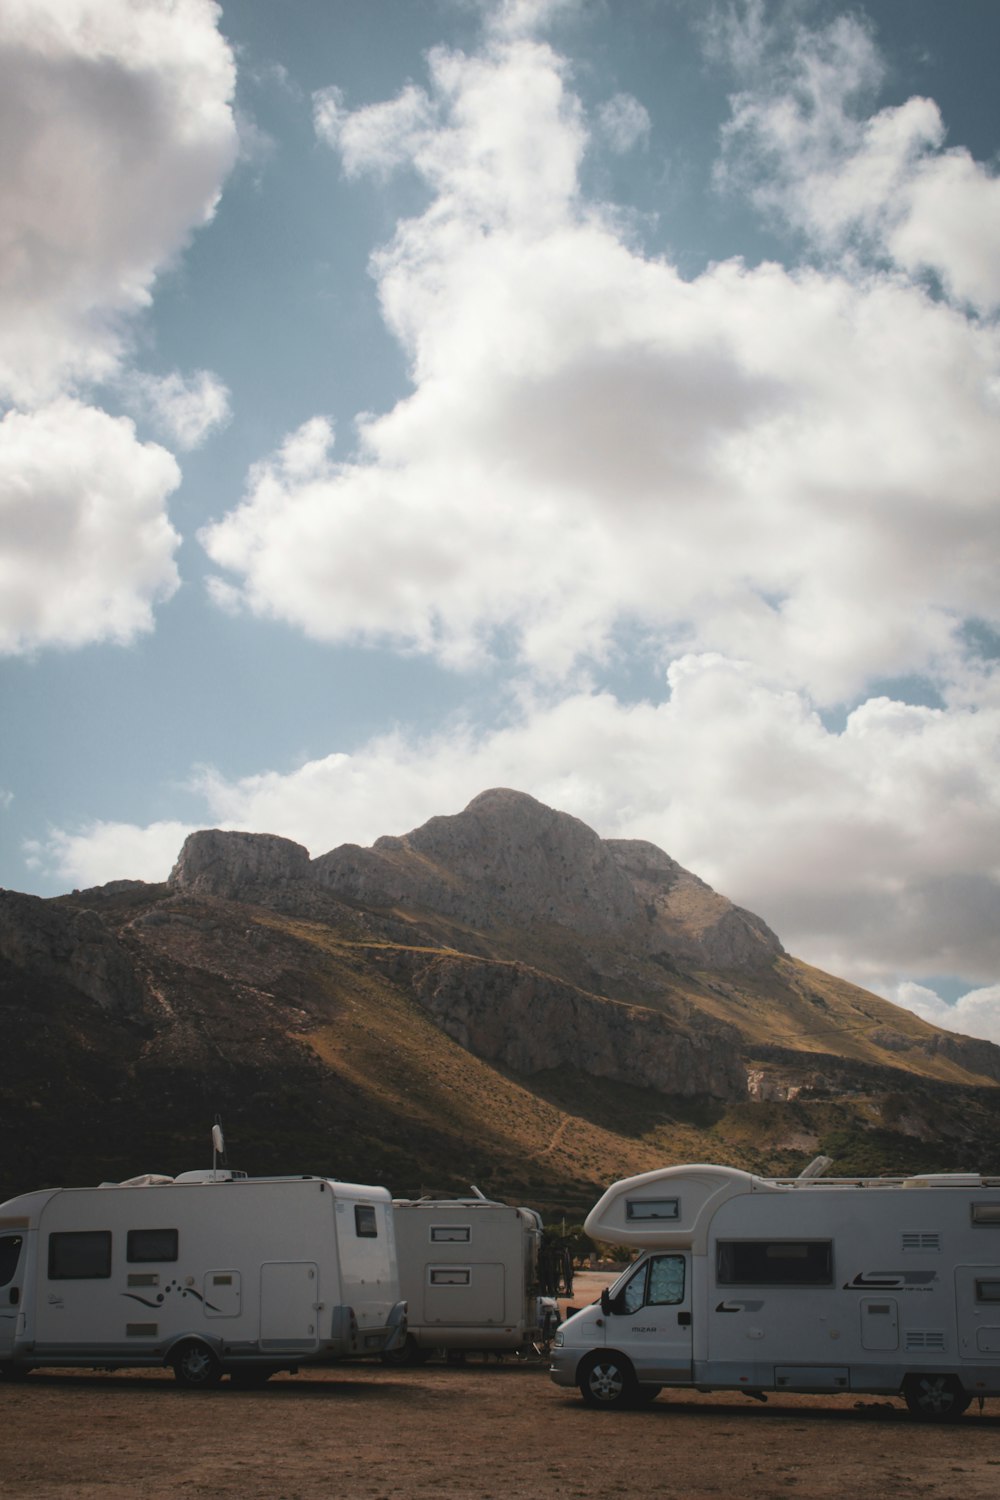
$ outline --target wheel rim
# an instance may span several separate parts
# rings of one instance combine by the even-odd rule
[[[951,1377],[941,1375],[914,1378],[910,1387],[911,1403],[920,1413],[930,1417],[942,1418],[950,1415],[958,1410],[960,1405],[958,1392]]]
[[[587,1377],[588,1387],[596,1400],[606,1402],[621,1400],[625,1390],[625,1380],[621,1368],[613,1362],[602,1362],[593,1366]]]
[[[934,1380],[925,1378],[919,1382],[918,1393],[918,1401],[921,1406],[930,1411],[941,1413],[948,1411],[954,1404],[954,1393],[941,1378]]]
[[[216,1373],[216,1360],[209,1350],[191,1346],[183,1352],[177,1363],[178,1371],[185,1382],[192,1385],[198,1385],[210,1383]]]

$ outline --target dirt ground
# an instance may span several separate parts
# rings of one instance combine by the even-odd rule
[[[35,1371],[25,1382],[0,1383],[0,1496],[50,1500],[174,1500],[178,1497],[237,1497],[241,1500],[309,1500],[340,1495],[355,1500],[421,1500],[444,1495],[453,1500],[547,1500],[551,1497],[627,1497],[631,1500],[698,1500],[708,1496],[760,1500],[787,1495],[883,1500],[886,1495],[972,1500],[1000,1495],[1000,1400],[976,1406],[955,1426],[913,1423],[901,1402],[873,1398],[772,1396],[766,1406],[740,1396],[668,1393],[639,1411],[593,1411],[548,1378],[546,1362],[469,1360],[465,1365],[430,1364],[410,1370],[359,1362],[318,1374],[277,1377],[261,1390],[186,1391],[166,1372]],[[589,1300],[584,1281],[573,1302]]]

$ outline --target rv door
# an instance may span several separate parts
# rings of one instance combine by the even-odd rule
[[[23,1259],[25,1236],[21,1233],[6,1232],[0,1235],[0,1361],[10,1358],[13,1348],[23,1284]]]
[[[653,1253],[641,1260],[632,1273],[619,1280],[611,1294],[603,1299],[606,1344],[619,1349],[629,1357],[640,1381],[665,1384],[692,1379],[692,1340],[690,1256],[678,1253]]]

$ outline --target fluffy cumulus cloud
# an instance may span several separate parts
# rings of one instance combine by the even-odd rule
[[[760,207],[780,214],[824,250],[834,253],[874,251],[908,274],[934,273],[951,299],[988,313],[1000,308],[1000,180],[963,147],[945,148],[946,127],[934,100],[918,97],[866,116],[858,105],[881,82],[882,66],[871,32],[858,17],[840,17],[819,33],[802,27],[791,41],[761,25],[761,8],[753,5],[742,23],[730,22],[720,41],[744,67],[751,63],[758,78],[755,88],[735,95],[720,175],[750,184]]]
[[[168,521],[165,501],[180,481],[177,465],[164,449],[137,441],[134,426],[86,402],[101,381],[125,386],[125,401],[180,447],[192,447],[227,416],[227,394],[213,375],[154,379],[126,373],[134,318],[150,303],[155,277],[211,215],[237,148],[230,101],[234,80],[233,56],[217,30],[218,8],[211,0],[10,0],[0,10],[0,204],[0,405],[9,407],[0,432],[0,499],[5,523],[0,541],[0,650],[17,651],[105,640],[124,642],[152,624],[152,606],[178,586],[173,554],[179,540]]]
[[[215,429],[225,425],[230,417],[229,391],[213,373],[201,370],[186,378],[175,371],[162,378],[135,371],[123,380],[124,398],[131,409],[147,418],[182,450],[198,448]]]
[[[193,830],[178,821],[162,821],[143,828],[121,823],[97,822],[78,832],[53,830],[45,841],[30,841],[25,850],[28,867],[52,870],[70,886],[84,888],[122,879],[143,879],[157,881],[167,877],[186,836]]]
[[[432,52],[428,85],[351,113],[339,92],[316,98],[316,129],[353,175],[410,167],[431,192],[426,212],[403,223],[373,261],[386,322],[411,361],[413,392],[388,413],[360,419],[357,447],[342,458],[315,449],[312,467],[291,473],[281,452],[254,467],[242,502],[201,534],[220,575],[218,597],[289,622],[321,641],[390,641],[458,665],[480,660],[501,640],[536,672],[559,677],[585,656],[600,657],[624,620],[656,632],[671,651],[737,653],[823,704],[855,699],[871,679],[921,672],[946,688],[962,669],[964,619],[998,620],[996,475],[1000,470],[1000,333],[958,305],[931,297],[900,251],[894,269],[717,264],[690,280],[623,237],[615,214],[581,198],[578,169],[593,140],[563,61],[546,43],[516,30],[495,32],[476,55]],[[845,223],[897,213],[899,172],[861,171],[845,149],[830,167]],[[985,226],[984,264],[1000,264],[1000,232],[989,229],[993,184],[983,171],[965,183]],[[730,144],[764,130],[765,104],[737,98]],[[622,100],[594,130],[639,138],[642,115]],[[820,82],[837,122],[846,120],[839,53]],[[846,28],[864,71],[866,34]],[[788,160],[796,154],[795,113],[786,128]]]
[[[993,985],[972,990],[958,998],[954,1004],[945,1003],[934,991],[913,982],[904,982],[887,994],[889,998],[911,1010],[933,1024],[961,1034],[981,1037],[1000,1045],[1000,985]]]
[[[155,274],[213,213],[223,179],[236,156],[236,133],[229,103],[235,76],[232,54],[217,30],[218,8],[211,0],[8,0],[0,11],[0,132],[4,141],[0,186],[4,209],[0,240],[0,394],[21,403],[50,398],[74,380],[103,379],[118,367],[129,316],[149,303]]]
[[[103,639],[124,643],[152,627],[152,605],[175,592],[179,581],[173,556],[180,540],[166,516],[166,501],[181,479],[174,457],[157,444],[138,442],[133,423],[64,397],[31,412],[9,411],[0,423],[0,650],[8,655],[48,645],[72,647]]]

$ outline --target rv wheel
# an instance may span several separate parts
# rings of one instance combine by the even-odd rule
[[[171,1360],[176,1378],[180,1384],[192,1389],[208,1389],[216,1387],[221,1380],[223,1372],[220,1362],[212,1350],[204,1344],[197,1342],[182,1344],[173,1354]]]
[[[911,1374],[903,1382],[903,1394],[910,1413],[920,1420],[932,1422],[947,1422],[959,1418],[968,1407],[971,1399],[955,1376],[936,1374],[921,1375]]]
[[[589,1405],[605,1407],[622,1407],[634,1404],[637,1388],[637,1384],[631,1364],[621,1355],[610,1353],[602,1355],[591,1355],[580,1365],[577,1382],[583,1399]]]

